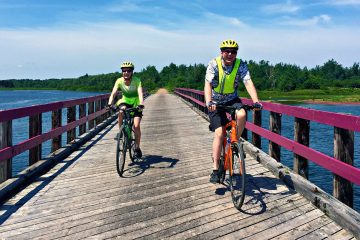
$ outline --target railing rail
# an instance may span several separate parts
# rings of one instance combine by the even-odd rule
[[[76,139],[76,128],[79,127],[79,136],[86,132],[86,124],[88,121],[88,130],[93,128],[111,115],[105,108],[109,94],[103,94],[95,96],[65,101],[62,101],[39,105],[0,111],[0,166],[0,183],[12,177],[12,158],[28,150],[29,150],[29,165],[33,164],[41,159],[42,150],[41,145],[44,141],[52,140],[52,151],[58,150],[61,146],[61,135],[67,131],[67,144]],[[12,143],[12,120],[29,117],[29,138],[13,146]],[[52,112],[51,130],[42,134],[42,114],[47,112]],[[62,109],[67,109],[67,124],[61,125],[62,117]],[[76,121],[76,106],[79,106],[79,117]],[[86,115],[86,108],[88,111]]]
[[[246,129],[252,131],[254,145],[261,148],[260,136],[269,140],[269,155],[280,161],[280,146],[285,148],[295,153],[294,172],[308,179],[308,160],[313,162],[334,173],[333,195],[340,200],[351,207],[353,207],[353,188],[352,183],[360,186],[360,169],[353,166],[354,158],[354,131],[360,132],[360,117],[356,116],[322,111],[267,102],[262,102],[264,109],[270,112],[270,130],[261,127],[261,112],[253,112],[253,123],[246,121]],[[322,124],[329,125],[334,127],[334,157],[329,156],[313,149],[309,147],[309,121],[314,121]],[[207,113],[207,109],[204,102],[204,92],[198,90],[182,88],[176,88],[175,93],[192,104],[201,111]],[[295,117],[294,128],[295,126],[294,140],[281,136],[281,114]],[[242,102],[248,104],[252,104],[251,99],[241,98]]]

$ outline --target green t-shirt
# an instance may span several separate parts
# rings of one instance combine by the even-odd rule
[[[117,101],[116,105],[119,105],[120,103],[124,103],[133,105],[135,108],[140,102],[138,94],[138,88],[141,87],[141,80],[138,78],[133,76],[132,78],[129,86],[126,85],[123,77],[119,78],[115,83],[116,88],[117,86],[118,91],[122,91],[122,98]]]

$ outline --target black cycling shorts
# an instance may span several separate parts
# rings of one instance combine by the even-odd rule
[[[228,118],[225,110],[220,110],[216,109],[215,111],[211,112],[209,110],[208,114],[210,121],[209,130],[214,132],[215,130],[216,129],[222,126],[225,126],[231,119]],[[241,108],[243,105],[240,98],[237,98],[228,102],[224,103],[224,105],[229,106],[233,106],[237,108],[237,109],[241,109]]]
[[[131,108],[135,107],[131,104],[124,103],[120,103],[119,106],[120,110],[122,106],[125,106],[127,108]],[[142,118],[143,115],[141,110],[136,111],[134,113],[134,117],[138,117]]]

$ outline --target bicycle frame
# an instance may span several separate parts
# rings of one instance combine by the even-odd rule
[[[131,109],[121,110],[124,114],[122,123],[125,129],[127,140],[132,140],[128,138],[131,138],[131,131],[133,131],[133,125],[134,119],[131,115],[131,111],[134,111],[133,108],[129,108]]]
[[[224,157],[224,171],[229,170],[229,173],[231,176],[232,172],[232,153],[234,144],[238,144],[237,133],[237,126],[235,118],[235,116],[232,116],[232,120],[228,123],[227,123],[225,127],[226,131],[226,136],[225,136],[223,141]],[[228,134],[230,131],[230,135]]]
[[[246,173],[245,162],[245,158],[243,150],[241,141],[237,137],[237,133],[236,108],[231,106],[216,105],[220,108],[222,108],[228,113],[230,113],[231,117],[231,121],[225,125],[226,133],[224,137],[222,148],[222,156],[220,159],[219,169],[221,169],[219,177],[220,179],[220,183],[223,183],[227,169],[229,172],[229,176],[228,181],[231,192],[231,196],[235,207],[240,210],[245,198]],[[242,107],[245,111],[253,109],[253,106],[243,105]]]
[[[116,158],[117,170],[119,175],[122,176],[125,162],[126,154],[127,150],[129,153],[131,161],[134,161],[134,156],[132,152],[132,148],[136,145],[132,143],[135,141],[132,137],[132,132],[134,132],[133,128],[134,118],[132,114],[133,113],[138,110],[136,109],[138,108],[130,108],[123,110],[119,110],[122,111],[123,115],[122,121],[122,125],[119,130],[119,133],[117,141],[116,154]]]

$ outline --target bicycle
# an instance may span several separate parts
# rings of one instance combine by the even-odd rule
[[[129,151],[129,155],[132,162],[138,160],[135,155],[135,151],[136,147],[134,129],[133,131],[134,116],[135,112],[140,111],[140,106],[133,108],[128,108],[124,110],[120,109],[124,114],[121,127],[120,126],[119,132],[117,136],[116,155],[116,161],[117,171],[120,177],[121,175],[122,177],[124,168],[126,156],[126,152]],[[117,111],[120,107],[112,107],[113,110]]]
[[[225,179],[226,171],[230,172],[229,173],[229,184],[231,192],[232,200],[235,207],[240,210],[243,204],[245,196],[246,177],[245,160],[245,152],[244,154],[242,139],[238,140],[237,137],[235,112],[237,109],[236,107],[221,105],[216,105],[217,109],[223,109],[231,115],[231,121],[225,125],[226,131],[226,135],[223,140],[222,151],[219,163],[219,169],[220,183],[223,184]],[[245,111],[254,109],[254,106],[244,105],[242,107]]]

